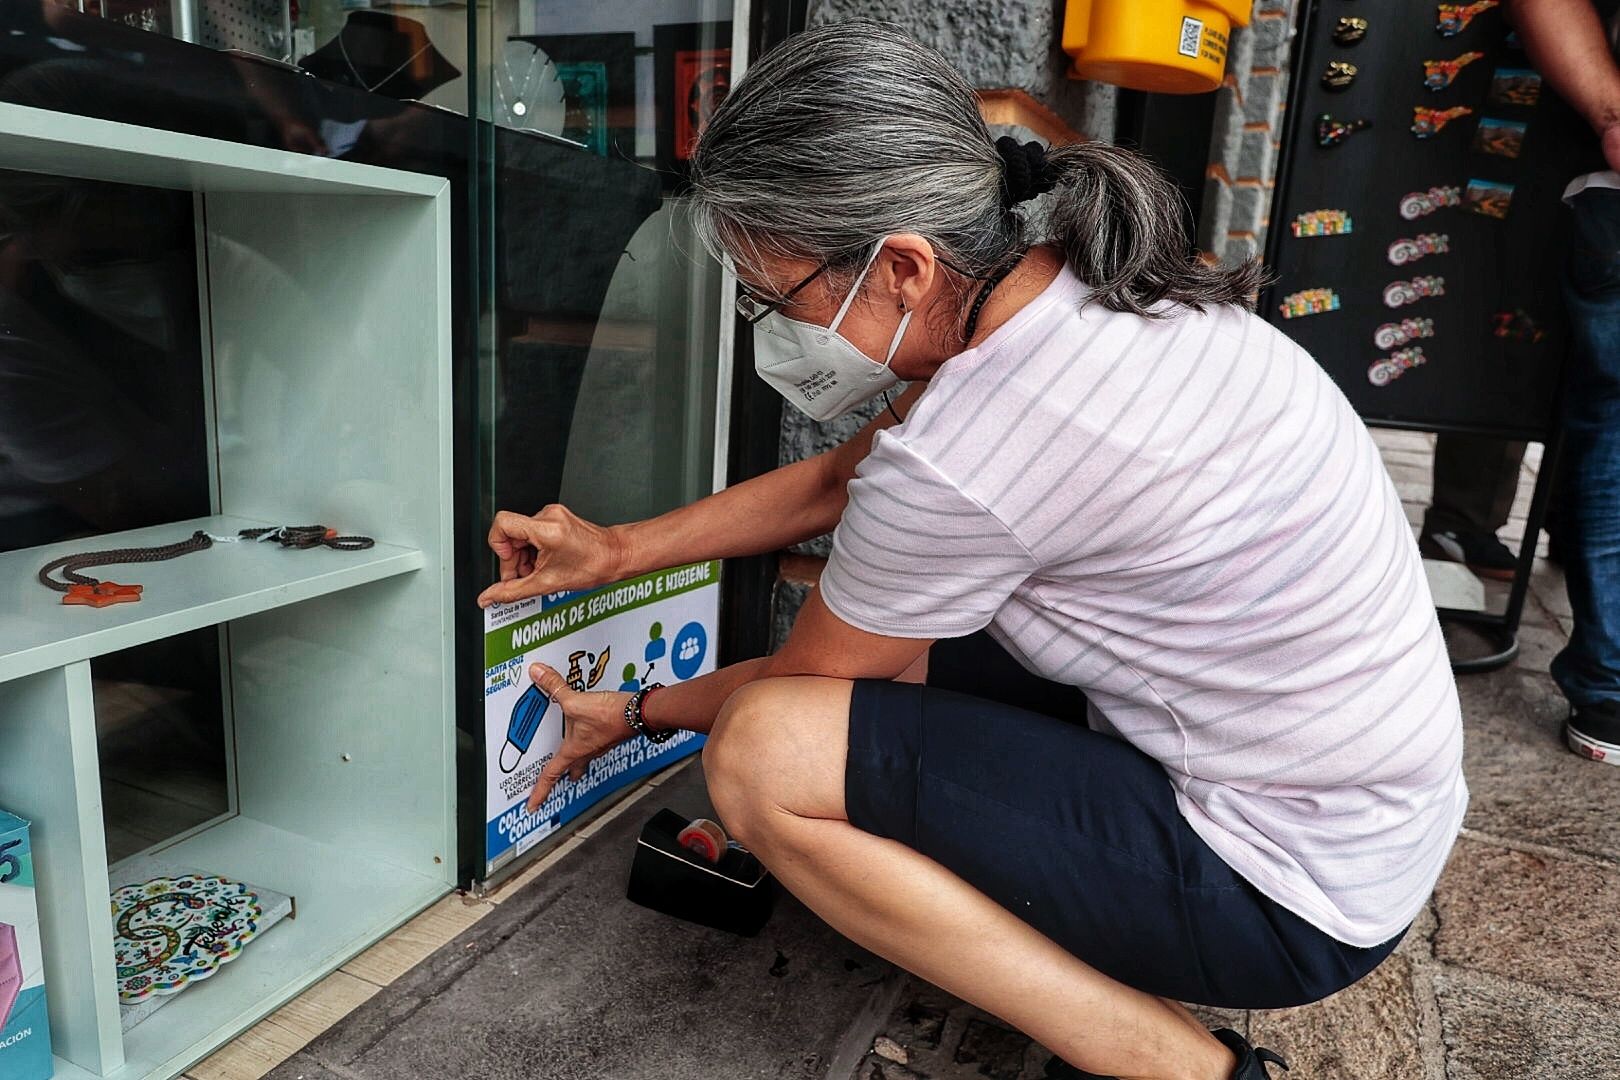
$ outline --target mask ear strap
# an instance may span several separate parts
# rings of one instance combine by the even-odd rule
[[[914,310],[907,310],[902,318],[892,339],[883,362],[883,366],[888,366],[897,350],[907,330],[909,324],[914,314]]]
[[[883,248],[884,241],[880,240],[858,276],[845,299],[828,327],[829,331],[835,332],[843,320],[859,292],[861,286]]]

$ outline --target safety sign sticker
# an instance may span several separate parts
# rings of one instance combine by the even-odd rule
[[[557,752],[563,739],[563,709],[530,681],[528,667],[538,661],[559,671],[571,688],[581,691],[633,691],[656,681],[667,686],[714,671],[721,563],[713,561],[672,568],[589,591],[555,594],[486,609],[484,699],[486,794],[486,874],[509,862],[616,790],[700,748],[702,737],[688,731],[655,746],[640,737],[621,744],[591,763],[582,779],[561,781],[534,815],[524,805],[542,769]]]

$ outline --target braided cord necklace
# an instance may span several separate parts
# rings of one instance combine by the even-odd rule
[[[357,551],[374,547],[374,539],[364,536],[340,536],[323,525],[278,526],[240,530],[236,536],[215,536],[199,529],[188,539],[165,545],[113,549],[80,553],[61,557],[49,563],[38,572],[37,579],[45,587],[64,594],[63,604],[100,607],[118,603],[138,601],[144,588],[140,585],[123,585],[82,574],[83,569],[98,566],[162,562],[207,549],[215,544],[244,541],[273,541],[286,548],[305,548],[324,546],[338,550]],[[60,573],[61,581],[52,575]]]
[[[964,326],[963,337],[964,344],[970,343],[976,331],[982,310],[994,289],[1019,265],[1022,260],[1024,253],[1020,251],[1019,256],[992,273],[985,281],[969,310],[968,316]]]

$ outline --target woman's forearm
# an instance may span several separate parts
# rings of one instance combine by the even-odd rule
[[[616,527],[624,552],[622,578],[695,561],[751,555],[779,550],[832,530],[844,506],[844,483],[835,473],[832,455],[825,454],[784,466],[654,518]]]
[[[847,486],[878,434],[908,412],[927,385],[918,381],[895,400],[891,410],[877,415],[845,443],[814,457],[782,467],[655,518],[613,528],[621,547],[621,579],[663,568],[708,559],[753,555],[782,549],[829,532],[837,524],[847,502]]]
[[[646,699],[643,709],[643,720],[652,730],[683,729],[704,733],[709,731],[721,707],[734,691],[747,683],[766,676],[770,657],[761,657],[730,665],[705,675],[663,688]]]

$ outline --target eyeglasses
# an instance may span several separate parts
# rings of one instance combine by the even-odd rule
[[[772,312],[778,310],[789,303],[794,297],[828,269],[830,264],[824,263],[777,300],[768,300],[753,293],[739,283],[736,301],[736,311],[750,325],[757,323]]]
[[[830,268],[831,263],[823,263],[778,300],[768,300],[753,293],[739,282],[735,304],[738,314],[750,325],[757,323],[769,314],[787,305],[796,295]],[[941,256],[937,256],[938,261],[953,272],[973,280],[983,280],[982,276],[969,274]]]

